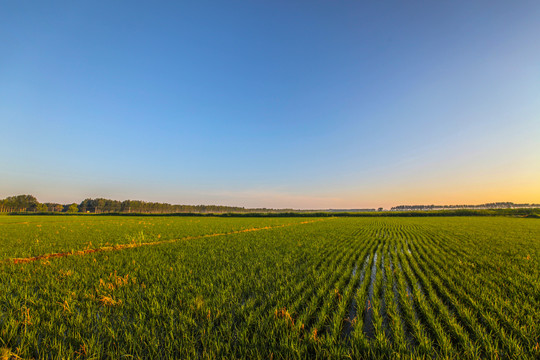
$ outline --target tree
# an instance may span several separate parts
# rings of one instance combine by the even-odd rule
[[[70,205],[67,211],[69,213],[77,213],[79,211],[78,207],[76,203],[74,203]]]
[[[30,195],[18,195],[16,196],[7,197],[4,201],[4,206],[11,208],[16,211],[19,211],[24,209],[31,211],[35,210],[38,204],[39,204],[37,200],[34,196]]]
[[[37,203],[36,210],[38,212],[47,212],[48,210],[48,208],[46,204],[43,204],[39,203],[38,205]]]

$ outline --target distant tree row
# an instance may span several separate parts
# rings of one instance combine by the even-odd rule
[[[393,211],[418,211],[441,210],[469,209],[503,209],[526,208],[536,208],[540,207],[540,204],[518,204],[511,202],[493,202],[495,203],[490,203],[475,205],[402,205],[390,208]]]
[[[152,214],[167,213],[245,213],[249,212],[263,213],[282,212],[293,211],[290,209],[281,209],[279,210],[262,208],[254,209],[247,209],[243,207],[237,207],[213,205],[173,205],[166,203],[148,202],[137,200],[128,200],[122,201],[100,198],[83,200],[80,204],[39,203],[35,196],[29,195],[17,195],[0,200],[0,212],[54,212],[75,213],[79,212],[84,213],[148,213]]]
[[[241,207],[236,207],[212,205],[173,205],[166,203],[148,202],[137,200],[128,200],[122,201],[100,198],[83,200],[79,206],[80,212],[101,213],[213,213],[236,212],[244,212],[251,211]]]
[[[100,198],[83,200],[80,204],[39,203],[33,195],[18,195],[9,197],[0,200],[0,213],[93,213],[98,214],[102,213],[145,214],[226,214],[256,216],[263,214],[273,214],[277,216],[407,216],[429,216],[492,215],[527,215],[531,213],[526,209],[540,208],[540,204],[517,204],[510,202],[500,202],[477,205],[402,205],[391,208],[392,212],[386,212],[379,208],[377,212],[373,209],[329,210],[320,211],[283,209],[251,208],[211,205],[173,205],[166,203],[148,202],[136,200],[128,200],[122,201]]]
[[[55,203],[39,203],[35,197],[31,195],[19,195],[15,196],[11,196],[4,199],[0,200],[0,213],[3,212],[64,212],[75,213],[79,211],[77,204],[68,204],[64,205]]]

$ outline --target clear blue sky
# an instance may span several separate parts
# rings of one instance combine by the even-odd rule
[[[540,202],[540,1],[370,1],[203,1],[181,2],[91,1],[35,2],[0,1],[0,197],[23,193],[34,194],[41,201],[78,202],[87,197],[162,201],[173,203],[308,208],[355,208],[417,203],[474,203],[494,201]]]

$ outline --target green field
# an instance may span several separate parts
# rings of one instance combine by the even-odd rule
[[[266,359],[313,358],[540,358],[540,220],[504,217],[379,218],[254,218],[91,216],[1,216],[0,227],[0,358],[100,358],[262,358]],[[62,257],[43,257],[31,262],[22,259],[62,252]]]

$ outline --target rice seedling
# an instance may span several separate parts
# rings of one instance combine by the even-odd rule
[[[7,359],[46,358],[384,358],[509,358],[532,359],[540,357],[540,262],[540,223],[534,219],[502,218],[328,218],[323,220],[295,218],[197,218],[147,217],[51,217],[0,217],[0,356]]]

